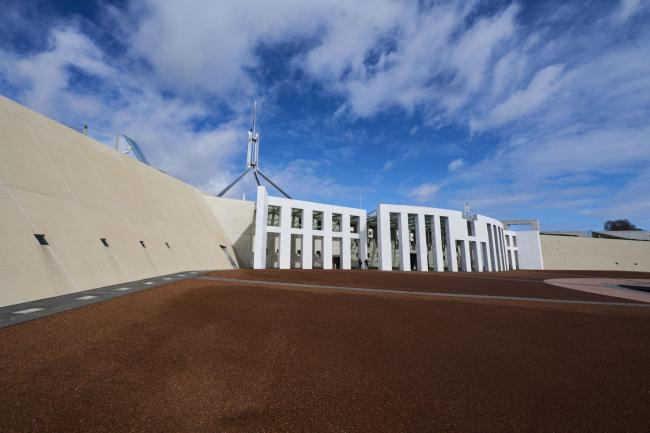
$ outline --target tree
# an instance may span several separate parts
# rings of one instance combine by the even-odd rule
[[[618,220],[609,220],[605,222],[604,226],[604,230],[613,231],[619,231],[640,230],[627,219],[620,219]]]

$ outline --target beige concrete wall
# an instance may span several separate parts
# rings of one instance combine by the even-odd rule
[[[644,241],[621,240],[563,236],[541,235],[541,244],[544,263],[544,269],[567,270],[571,269],[596,270],[617,270],[650,272],[650,242]]]
[[[232,252],[230,241],[206,203],[203,193],[195,188],[131,158],[5,98],[0,96],[0,306],[7,305],[174,272],[205,269],[224,269],[231,268],[219,245],[224,245]],[[45,233],[50,246],[40,246],[34,237],[34,233]],[[110,248],[104,247],[99,238],[107,238]],[[141,240],[145,242],[146,249],[139,244]]]
[[[253,264],[253,242],[254,236],[255,202],[233,199],[221,198],[210,196],[206,196],[205,198],[210,208],[216,217],[221,223],[225,234],[232,245],[240,267],[247,268],[252,268]]]

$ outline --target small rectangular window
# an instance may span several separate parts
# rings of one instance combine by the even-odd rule
[[[267,217],[267,225],[270,226],[280,226],[280,222],[281,208],[280,206],[270,205],[268,206]]]
[[[350,215],[350,233],[359,233],[360,223],[360,218],[361,217],[352,215],[351,217]]]
[[[322,230],[323,228],[323,212],[321,211],[313,211],[313,230]]]
[[[142,241],[139,241],[142,247],[145,248],[146,248],[145,242],[141,240]]]
[[[101,243],[106,247],[109,247],[109,245],[106,238],[100,238]]]
[[[292,208],[292,228],[298,228],[298,229],[302,228],[303,209],[298,209]]]
[[[336,213],[332,214],[332,231],[335,232],[341,232],[342,220],[342,215],[340,214]]]
[[[36,238],[40,245],[44,245],[45,246],[49,245],[49,244],[44,234],[34,234],[35,238]]]

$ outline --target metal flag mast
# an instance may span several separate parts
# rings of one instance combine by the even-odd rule
[[[291,197],[259,170],[259,150],[260,134],[256,127],[256,100],[253,104],[252,121],[252,126],[248,133],[246,170],[216,196],[221,197],[227,192],[248,173],[252,171],[256,181],[257,185],[261,185],[258,174],[263,178],[287,198],[291,199]]]

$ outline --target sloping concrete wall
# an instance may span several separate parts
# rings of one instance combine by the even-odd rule
[[[541,244],[545,269],[566,270],[617,270],[650,272],[650,242],[642,241],[607,239],[546,235],[541,235]]]
[[[255,202],[233,199],[222,198],[207,196],[205,198],[210,208],[224,229],[225,234],[228,238],[236,255],[239,266],[243,268],[253,268],[253,243],[255,227],[254,223],[255,213]]]
[[[0,96],[0,306],[7,305],[164,274],[190,270],[232,268],[219,245],[224,245],[232,252],[230,242],[206,202],[203,193],[195,188],[131,158],[5,98]],[[50,246],[41,246],[34,237],[34,233],[45,234]],[[111,247],[104,247],[99,238],[106,238]]]

